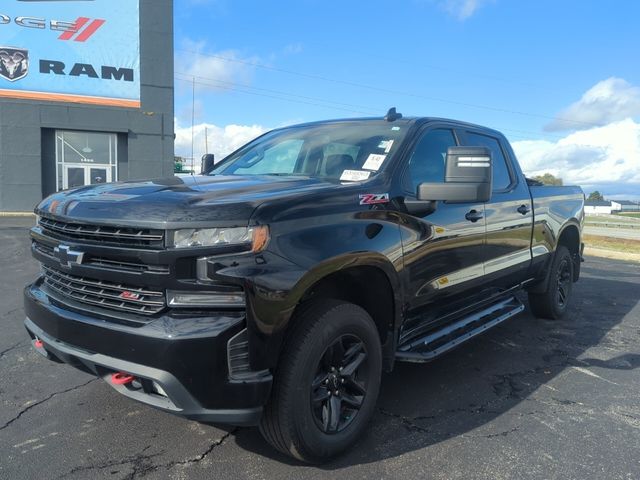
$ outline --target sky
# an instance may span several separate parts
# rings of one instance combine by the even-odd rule
[[[291,124],[324,119],[383,115],[393,105],[406,116],[438,116],[477,123],[502,131],[509,139],[527,176],[548,172],[562,178],[566,184],[580,184],[587,194],[596,189],[610,199],[640,199],[640,2],[633,0],[606,1],[430,0],[363,1],[307,0],[269,2],[241,0],[175,0],[176,155],[191,157],[192,115],[194,122],[194,155],[197,160],[207,150],[219,159],[266,130]]]

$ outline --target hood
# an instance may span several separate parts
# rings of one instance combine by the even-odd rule
[[[196,176],[174,177],[157,180],[86,186],[53,194],[41,202],[36,209],[36,213],[45,216],[50,215],[83,222],[127,225],[144,225],[154,228],[173,228],[187,225],[191,227],[210,225],[229,226],[246,224],[257,206],[266,201],[279,200],[304,194],[342,188],[342,185],[307,177],[249,176]]]

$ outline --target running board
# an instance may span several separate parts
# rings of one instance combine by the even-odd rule
[[[497,325],[523,311],[525,307],[516,297],[509,297],[493,304],[432,332],[425,336],[411,340],[399,346],[395,356],[398,361],[421,363],[430,361],[467,341],[485,331]]]

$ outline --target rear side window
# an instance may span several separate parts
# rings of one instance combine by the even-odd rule
[[[408,177],[404,180],[405,187],[410,189],[415,194],[418,184],[426,182],[443,182],[445,174],[445,162],[448,148],[456,145],[456,141],[452,131],[448,129],[435,129],[424,133],[418,142],[410,156],[408,172]]]
[[[476,133],[467,132],[468,146],[479,147],[486,147],[490,149],[492,153],[493,167],[493,190],[503,190],[508,188],[511,183],[511,178],[505,157],[501,148],[499,142],[496,138]]]

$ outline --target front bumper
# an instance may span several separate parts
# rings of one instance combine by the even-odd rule
[[[240,381],[228,378],[227,342],[244,328],[246,318],[242,315],[221,312],[188,317],[167,314],[141,327],[133,327],[101,320],[54,303],[40,288],[38,282],[25,288],[25,326],[33,340],[39,339],[44,346],[36,349],[52,360],[69,364],[108,380],[114,372],[126,372],[140,380],[134,384],[118,385],[109,382],[117,391],[131,398],[172,413],[178,414],[195,420],[236,425],[257,425],[270,392],[272,379],[268,372],[256,372],[255,377]]]

